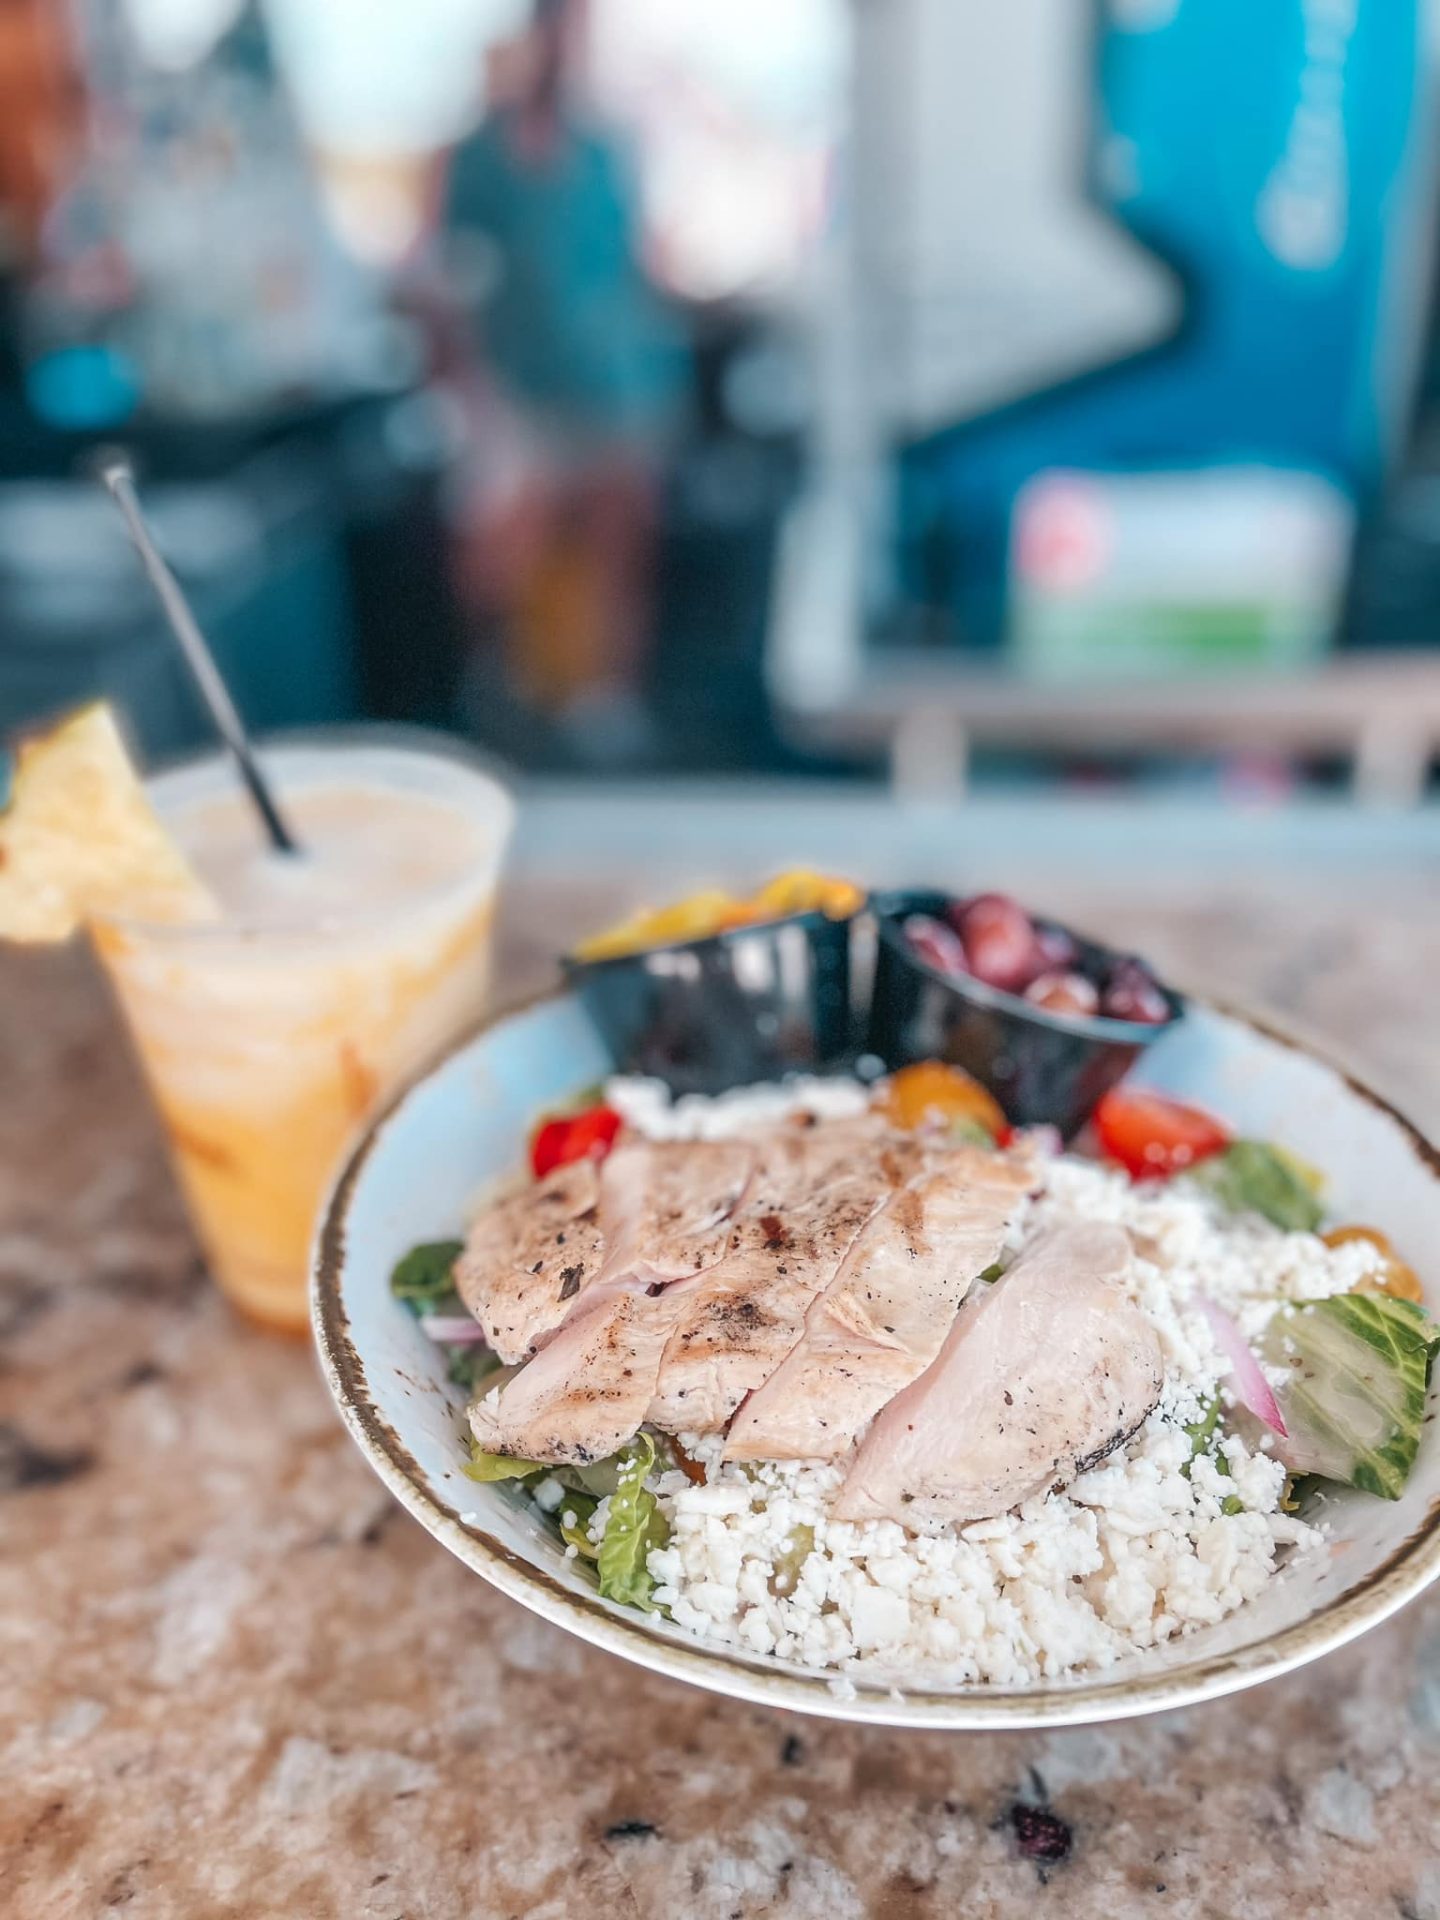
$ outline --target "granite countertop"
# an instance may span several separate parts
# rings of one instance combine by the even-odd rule
[[[635,1920],[1046,1915],[1220,1920],[1325,1914],[1440,1920],[1440,1593],[1319,1666],[1226,1702],[1118,1726],[1044,1735],[941,1736],[852,1729],[715,1699],[587,1649],[499,1596],[441,1550],[385,1495],[343,1433],[307,1349],[238,1324],[206,1283],[115,1021],[84,952],[0,954],[0,1821],[0,1905],[9,1920],[121,1914],[141,1920],[618,1916]],[[1432,1126],[1440,1108],[1440,1031],[1430,1001],[1440,974],[1440,889],[1375,881],[1358,912],[1347,890],[1277,873],[1162,906],[1146,878],[1068,870],[1034,896],[1330,1036]],[[558,940],[627,888],[610,876],[565,886],[534,868],[511,888],[503,976],[512,988],[533,982]]]

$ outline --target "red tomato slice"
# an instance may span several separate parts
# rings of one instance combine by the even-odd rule
[[[602,1104],[572,1115],[557,1117],[544,1122],[536,1130],[531,1142],[531,1163],[534,1177],[541,1178],[558,1167],[587,1157],[600,1160],[607,1156],[614,1144],[622,1123],[620,1114]]]
[[[1231,1139],[1227,1129],[1208,1113],[1145,1089],[1120,1086],[1105,1094],[1095,1110],[1094,1125],[1105,1156],[1120,1163],[1134,1178],[1171,1176],[1224,1149]]]

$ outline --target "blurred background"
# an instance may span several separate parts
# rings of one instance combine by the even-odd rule
[[[1079,789],[1203,799],[1219,812],[1327,795],[1399,812],[1423,802],[1440,754],[1440,340],[1436,111],[1440,21],[1414,0],[725,0],[0,0],[0,732],[106,691],[156,758],[205,736],[120,527],[84,470],[94,443],[127,442],[165,545],[256,728],[368,717],[449,726],[539,778],[623,784],[730,776],[924,796]]]

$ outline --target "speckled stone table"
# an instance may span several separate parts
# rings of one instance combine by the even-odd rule
[[[6,1920],[130,1919],[549,1920],[718,1920],[1037,1915],[1219,1920],[1318,1915],[1440,1920],[1440,1594],[1320,1666],[1231,1701],[1133,1724],[1046,1736],[947,1737],[860,1731],[728,1703],[643,1674],[578,1644],[499,1597],[434,1545],[383,1493],[343,1434],[306,1350],[238,1325],[206,1283],[114,1019],[83,953],[0,955],[0,1908]],[[1100,857],[1056,860],[1022,848],[1005,870],[1032,895],[1333,1038],[1426,1122],[1440,1110],[1440,896],[1435,869],[1362,860],[1349,872],[1209,862],[1202,885]],[[532,984],[556,943],[639,886],[634,871],[566,879],[563,808],[523,849],[506,916],[506,984]]]

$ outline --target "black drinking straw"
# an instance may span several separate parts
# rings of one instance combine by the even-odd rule
[[[234,758],[244,786],[259,813],[270,842],[277,851],[294,855],[301,849],[287,825],[259,765],[241,719],[219,669],[178,582],[156,546],[139,505],[130,460],[121,452],[107,452],[96,461],[97,476],[116,502],[170,627],[217,729]]]

